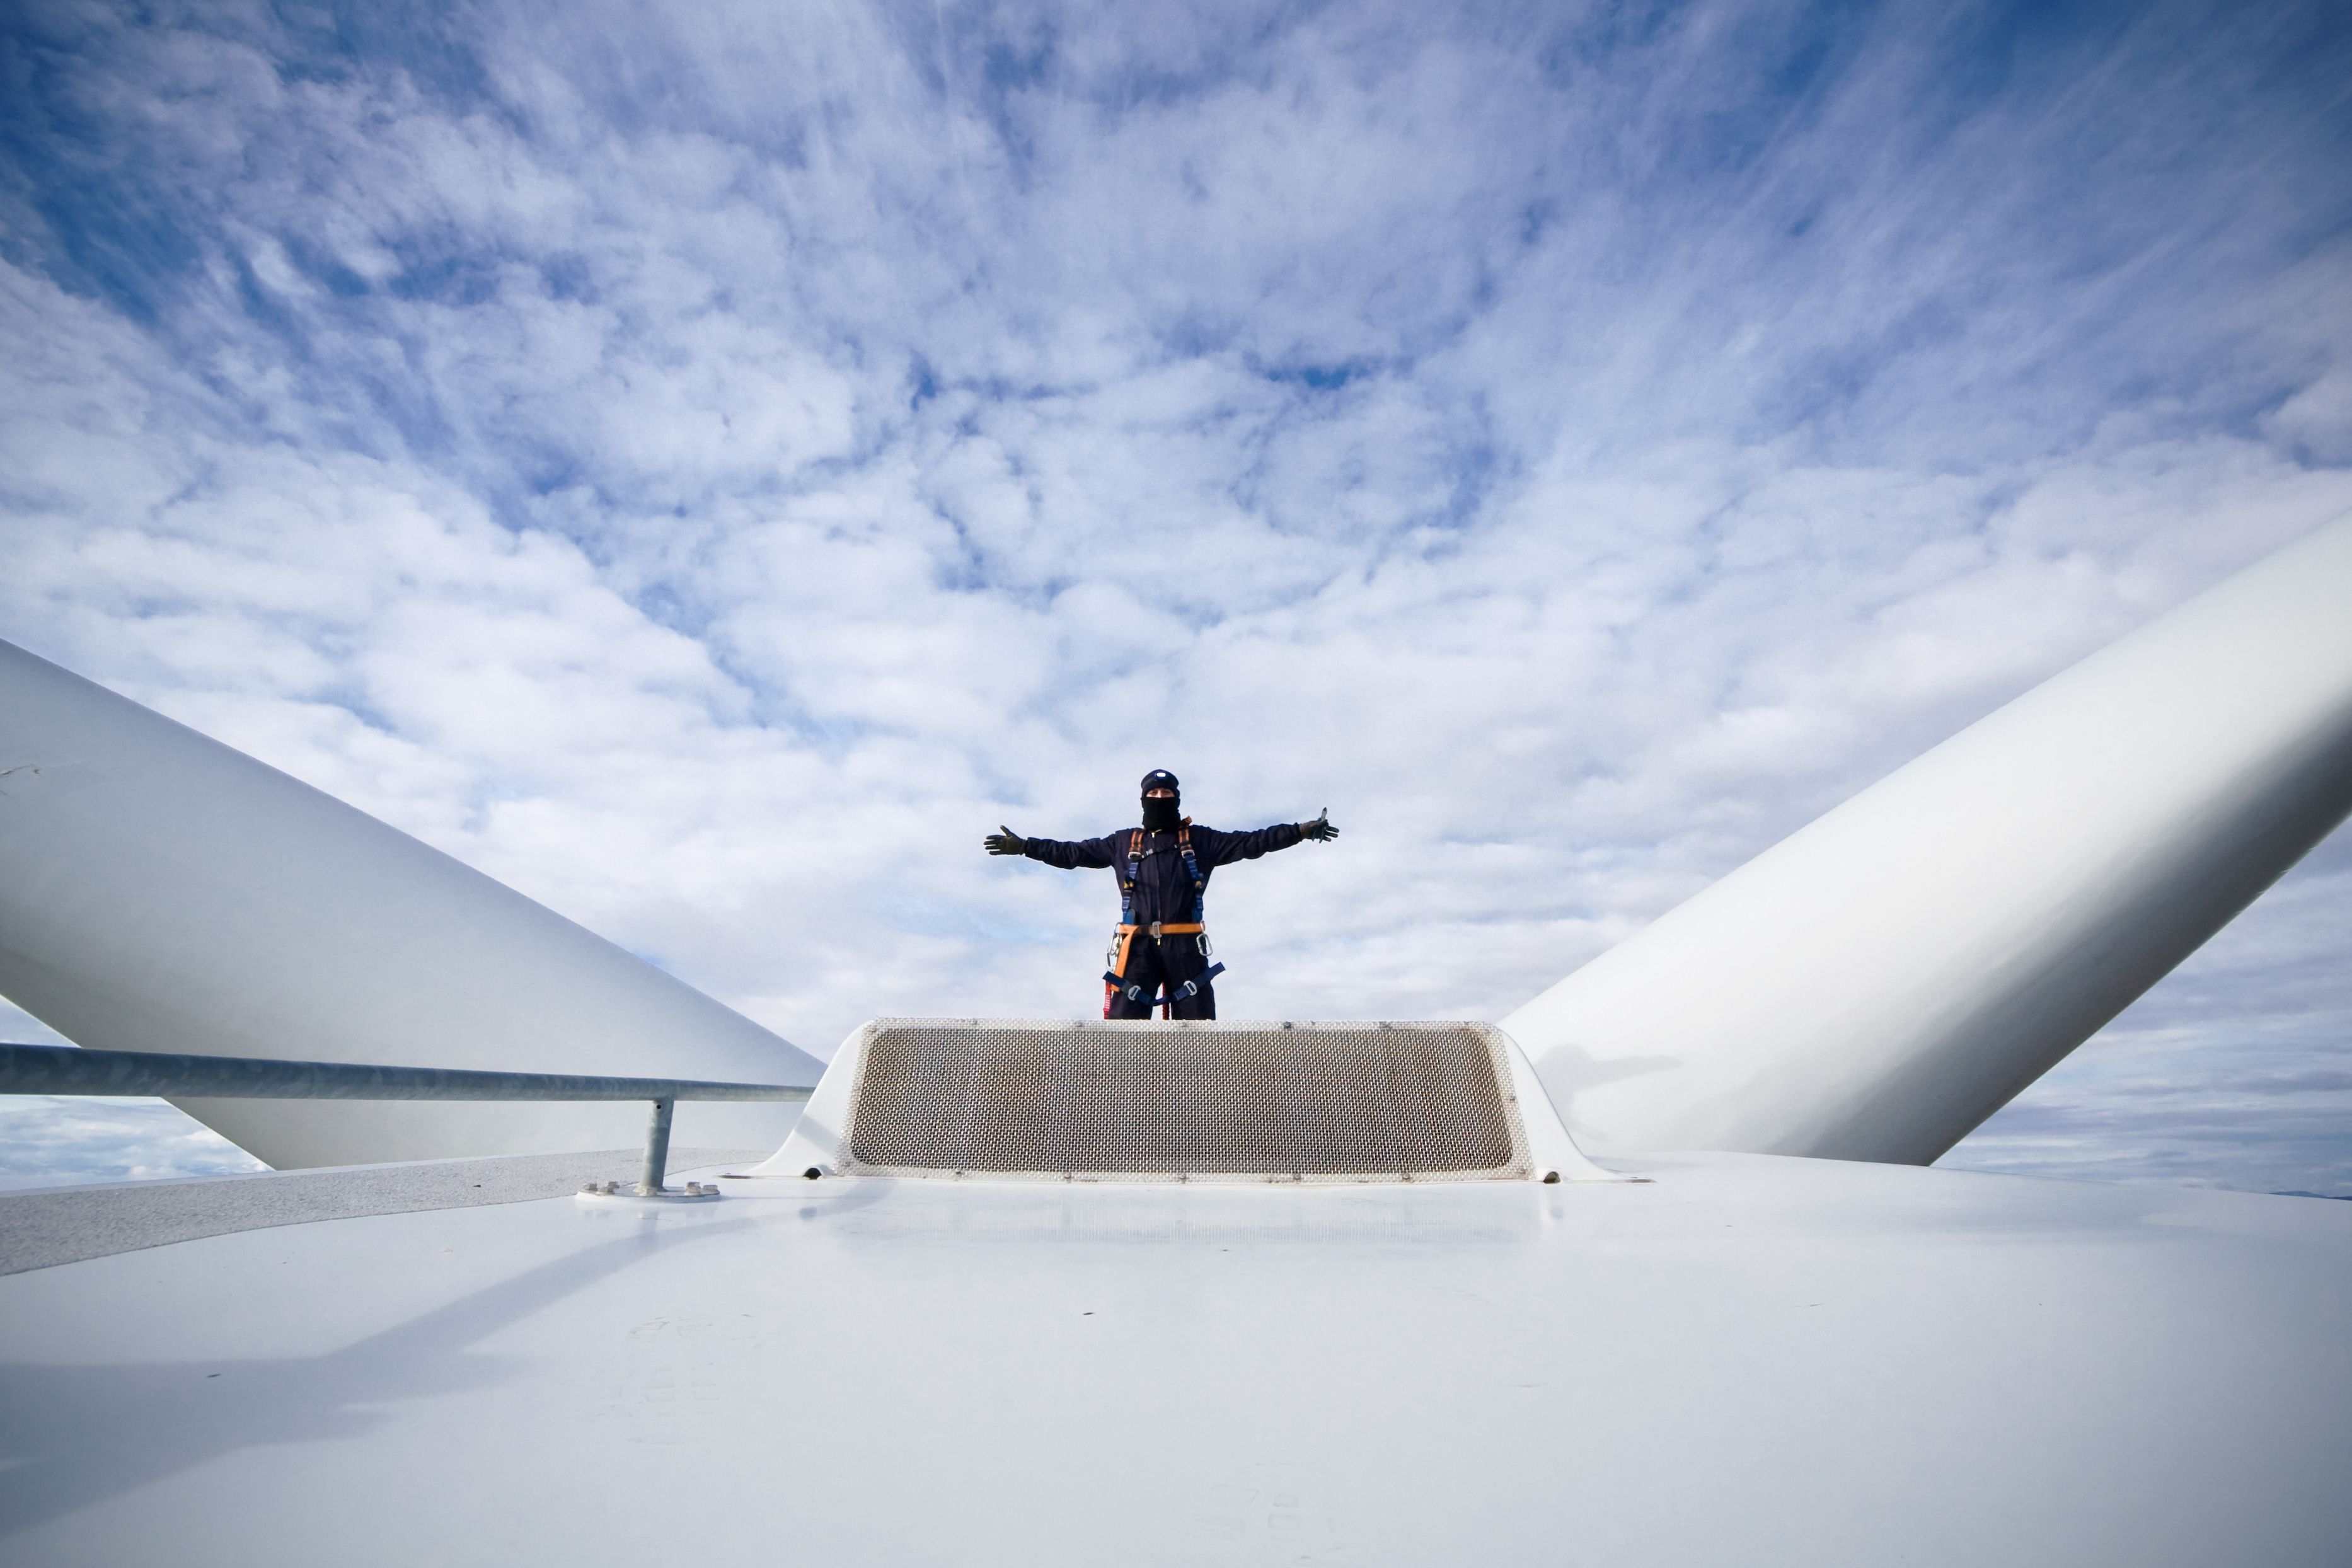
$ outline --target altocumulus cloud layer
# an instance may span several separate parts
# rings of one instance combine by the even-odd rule
[[[1090,1014],[1110,884],[981,858],[983,831],[1092,835],[1126,822],[1147,766],[1184,774],[1189,810],[1226,827],[1332,813],[1349,837],[1226,873],[1214,893],[1232,1015],[1494,1016],[1925,745],[2352,502],[2352,34],[2338,5],[1460,7],[579,5],[457,7],[16,6],[5,42],[0,633],[246,750],[509,881],[818,1051],[877,1013]],[[1949,1159],[2008,1169],[2352,1192],[2352,854],[2340,837],[2222,938]],[[72,1159],[159,1168],[110,1131]]]

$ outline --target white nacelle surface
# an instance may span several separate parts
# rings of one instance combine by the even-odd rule
[[[566,1198],[331,1220],[212,1237],[0,1277],[0,1556],[26,1564],[855,1563],[2317,1563],[2352,1557],[2352,1204],[2049,1183],[1747,1153],[1605,1160],[1642,1182],[1298,1187],[761,1178],[698,1207],[614,1209]],[[1508,1019],[1587,1149],[1718,1145],[1928,1159],[2199,942],[2341,816],[2352,757],[2352,524],[2338,524],[2035,691],[1779,847]],[[69,741],[0,805],[0,987],[85,1043],[255,1054],[346,1016],[364,1022],[320,1057],[642,1071],[645,1028],[670,1017],[661,1071],[781,1079],[780,1041],[515,895],[280,776],[149,714],[89,727],[88,685],[0,647],[12,736]],[[335,1159],[399,1124],[317,1121]],[[374,1108],[271,1106],[326,1117]]]
[[[1748,1155],[1627,1161],[1649,1184],[1328,1189],[980,1185],[870,1178],[733,1182],[706,1208],[616,1213],[561,1199],[252,1230],[0,1279],[0,1558],[27,1567],[715,1563],[1100,1564],[1589,1563],[1613,1564],[2312,1564],[2344,1561],[2351,1540],[2352,1204],[2069,1184]]]

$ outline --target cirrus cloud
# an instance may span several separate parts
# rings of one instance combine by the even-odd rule
[[[1108,887],[979,858],[981,831],[1097,834],[1126,820],[1141,771],[1173,766],[1203,819],[1242,826],[1332,809],[1349,837],[1231,871],[1215,888],[1230,1013],[1495,1016],[1917,750],[2231,570],[2352,505],[2352,176],[2340,81],[2352,42],[2334,8],[1710,5],[1664,8],[1207,6],[515,6],[403,12],[29,7],[8,25],[0,208],[0,524],[4,634],[333,792],[586,922],[817,1051],[877,1013],[1087,1013]],[[2316,1079],[2352,1058],[2315,934],[2347,926],[2336,846],[1955,1156],[2024,1168],[2335,1189],[2352,1180],[2352,1132]]]

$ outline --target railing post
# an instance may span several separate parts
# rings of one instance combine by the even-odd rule
[[[664,1186],[674,1103],[673,1100],[665,1098],[653,1100],[644,1166],[638,1191],[643,1196],[659,1195]]]

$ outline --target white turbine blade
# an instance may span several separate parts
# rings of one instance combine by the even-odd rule
[[[1591,1153],[1697,1148],[1917,1163],[1931,1162],[2179,963],[2317,843],[2352,810],[2352,517],[2337,521],[2052,679],[1824,816],[1570,976],[1502,1022],[1537,1065],[1579,1144]]]
[[[446,1067],[814,1084],[821,1065],[783,1040],[636,957],[427,846],[269,767],[10,645],[0,642],[0,993],[82,1047]],[[628,1146],[643,1138],[643,1106],[205,1100],[183,1107],[274,1166],[289,1167]],[[774,1148],[797,1117],[797,1105],[686,1103],[677,1108],[677,1144]]]

